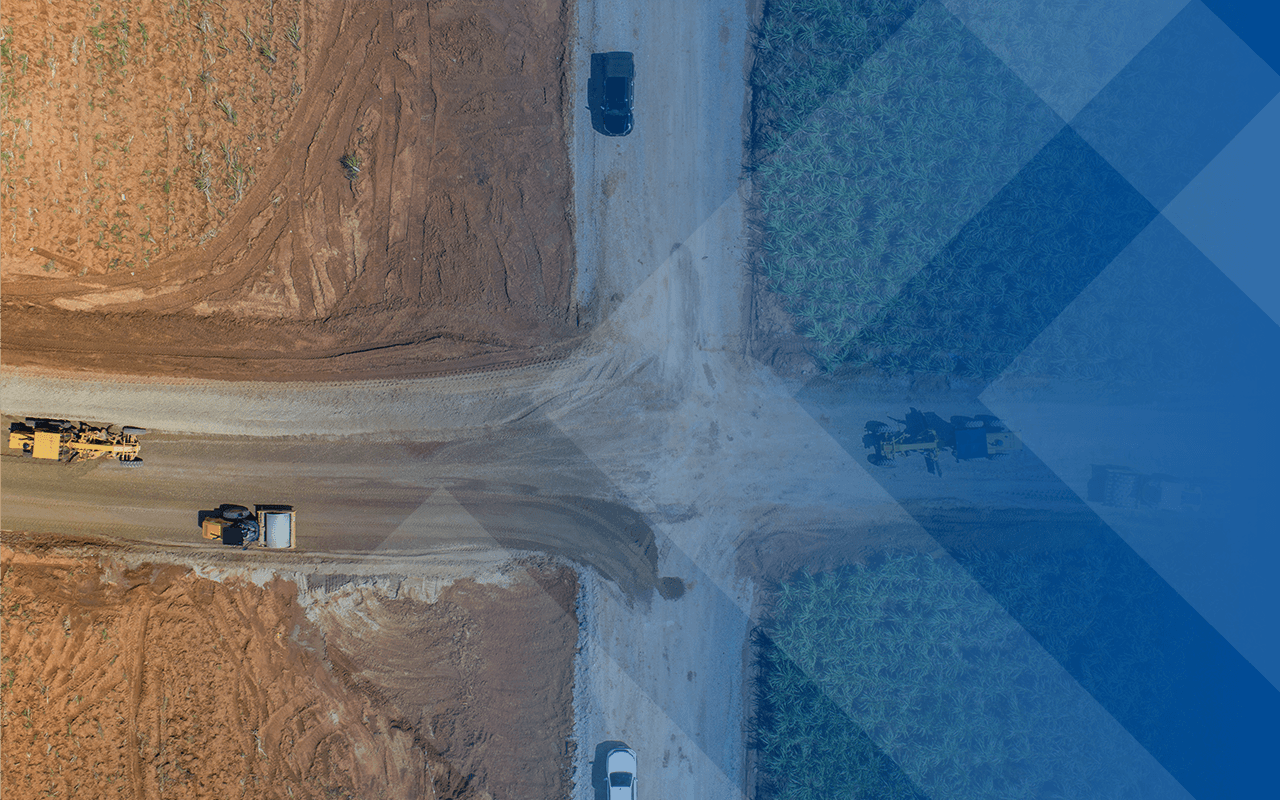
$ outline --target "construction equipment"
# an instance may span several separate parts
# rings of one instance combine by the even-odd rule
[[[874,420],[867,423],[865,429],[864,446],[875,451],[868,456],[868,461],[874,466],[893,467],[896,459],[916,453],[922,454],[930,473],[941,476],[939,457],[944,452],[950,452],[957,461],[978,459],[999,460],[1022,448],[1021,439],[1000,420],[987,414],[973,417],[953,416],[948,422],[932,412],[922,412],[912,407],[905,420],[892,420],[900,425],[896,431],[884,422]]]
[[[1184,480],[1167,474],[1142,474],[1128,467],[1109,465],[1093,465],[1093,475],[1087,486],[1089,500],[1109,506],[1123,508],[1136,508],[1143,507],[1171,511],[1193,511],[1201,508],[1203,493],[1199,482]]]
[[[295,545],[294,533],[295,513],[291,506],[271,505],[258,505],[253,512],[244,506],[224,504],[219,509],[204,516],[201,523],[202,534],[204,538],[247,549],[251,543],[270,549],[293,549]]]
[[[37,459],[61,461],[67,463],[82,460],[96,459],[108,456],[127,467],[141,467],[143,462],[139,455],[140,446],[139,437],[148,432],[142,428],[116,425],[104,426],[60,420],[27,418],[23,423],[14,423],[10,426],[9,447]]]

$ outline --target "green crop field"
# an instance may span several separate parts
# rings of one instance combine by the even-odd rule
[[[1121,578],[1121,562],[1081,552],[1061,557],[975,556],[965,564],[1002,582],[1004,592],[1035,594],[1050,586],[1065,602],[1044,605],[1044,613],[1063,617],[1028,621],[1043,637],[1044,652],[959,565],[916,553],[887,554],[865,566],[852,566],[819,575],[802,574],[778,588],[771,610],[755,636],[758,669],[755,724],[761,798],[919,798],[1140,797],[1146,776],[1131,770],[1134,761],[1109,753],[1080,690],[1049,654],[1069,663],[1082,658],[1091,674],[1089,689],[1100,697],[1108,696],[1107,674],[1136,669],[1158,676],[1177,666],[1171,663],[1152,670],[1155,644],[1163,642],[1157,619],[1135,603],[1135,616],[1118,623],[1101,618],[1095,588]],[[1156,680],[1148,697],[1108,697],[1114,708],[1140,731],[1145,708],[1160,708],[1161,681]],[[1142,581],[1130,580],[1121,590],[1142,594]]]
[[[755,192],[751,215],[758,238],[754,266],[768,288],[779,295],[821,368],[876,367],[894,374],[942,373],[989,379],[1008,370],[1091,379],[1121,373],[1137,381],[1165,372],[1186,348],[1173,306],[1194,306],[1195,290],[1127,280],[1084,303],[1079,297],[1155,215],[1154,210],[1013,73],[938,2],[913,0],[770,0],[755,35],[756,58],[751,75],[754,121],[751,163]]]

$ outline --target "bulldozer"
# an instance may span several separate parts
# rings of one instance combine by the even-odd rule
[[[35,459],[58,461],[65,463],[109,457],[128,467],[141,467],[144,461],[139,457],[140,445],[139,437],[147,433],[145,428],[112,425],[106,426],[60,420],[27,418],[23,423],[14,423],[10,426],[9,447]]]
[[[866,423],[863,441],[866,448],[874,450],[867,459],[874,466],[891,467],[896,465],[896,460],[917,453],[921,454],[930,473],[941,476],[940,457],[945,451],[951,453],[957,461],[978,459],[1001,460],[1023,447],[1020,438],[997,418],[989,415],[955,416],[946,421],[933,412],[924,412],[912,407],[904,420],[889,418],[898,424],[897,430],[882,421],[873,420]]]

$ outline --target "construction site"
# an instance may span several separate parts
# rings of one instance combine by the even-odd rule
[[[813,4],[599,0],[143,0],[135,4],[14,0],[0,9],[0,316],[0,428],[0,788],[5,798],[362,798],[468,800],[863,796],[837,770],[914,797],[1192,797],[1227,763],[1236,797],[1267,761],[1250,724],[1280,715],[1259,681],[1280,685],[1274,641],[1239,613],[1275,604],[1257,506],[1268,471],[1231,448],[1203,446],[1204,424],[1274,400],[1273,376],[1242,355],[1274,345],[1274,327],[1067,120],[1108,84],[1026,86],[1037,75],[1085,78],[1053,61],[1016,73],[1018,47],[1000,49],[1001,23],[942,3],[823,4],[839,35],[807,34]],[[1115,45],[1114,75],[1168,23],[1101,3],[1061,62]],[[943,730],[957,674],[980,689]],[[1213,707],[1168,697],[1222,683]],[[1025,242],[1041,244],[1058,275],[1022,259]],[[767,669],[795,690],[795,703],[762,690]],[[789,769],[795,747],[811,756],[832,771]],[[990,305],[1023,302],[1016,326]]]
[[[5,370],[169,380],[304,381],[433,375],[538,362],[561,355],[581,338],[575,299],[565,60],[571,3],[173,2],[122,6],[87,2],[15,2],[3,8],[4,135],[2,263]],[[315,508],[301,502],[298,540],[273,538],[279,513],[246,511],[193,497],[171,498],[185,515],[170,546],[147,546],[147,513],[115,515],[112,505],[162,502],[175,473],[165,439],[188,424],[152,429],[62,415],[5,419],[3,582],[3,791],[7,797],[557,797],[571,792],[577,579],[568,564],[496,547],[483,561],[424,566],[421,555],[380,570],[302,555],[325,549]],[[26,519],[20,488],[27,467],[49,519]],[[82,480],[126,475],[129,484],[88,500]],[[61,494],[96,509],[84,517],[55,498]]]
[[[115,8],[85,1],[57,5],[20,1],[6,7],[5,229],[1,241],[6,365],[238,380],[302,380],[426,374],[543,358],[577,336],[569,164],[565,143],[563,66],[568,3],[417,3],[179,2]]]

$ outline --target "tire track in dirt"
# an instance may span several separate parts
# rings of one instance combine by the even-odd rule
[[[513,2],[439,4],[335,2],[305,6],[303,91],[267,161],[212,240],[155,262],[144,272],[51,280],[14,275],[5,281],[6,363],[101,367],[120,372],[201,374],[204,359],[217,359],[228,378],[245,379],[264,369],[255,354],[266,351],[273,374],[316,375],[318,365],[287,364],[285,353],[301,352],[308,361],[353,360],[363,375],[412,374],[424,364],[469,367],[460,359],[529,357],[530,352],[576,336],[571,294],[573,262],[568,200],[570,181],[562,120],[565,4],[553,2],[543,11]],[[346,153],[362,157],[360,177],[348,182],[337,162]],[[323,374],[342,375],[351,364],[323,364]]]
[[[16,27],[6,70],[15,81],[9,106],[34,134],[7,174],[6,196],[33,210],[22,230],[23,244],[43,247],[84,266],[68,273],[40,272],[34,257],[11,236],[4,241],[5,280],[16,276],[80,295],[102,285],[139,295],[152,286],[146,275],[164,275],[165,265],[186,262],[183,251],[212,228],[235,202],[221,180],[231,176],[214,168],[208,198],[194,185],[199,162],[209,163],[221,146],[229,170],[235,160],[251,174],[265,165],[260,142],[288,119],[291,105],[290,82],[305,75],[305,65],[293,50],[268,63],[256,49],[231,38],[239,33],[267,47],[283,43],[286,22],[300,13],[297,0],[252,4],[240,0],[122,5],[73,0],[56,4],[19,0],[5,5],[5,28]],[[78,281],[85,274],[102,274],[102,281]],[[229,102],[225,115],[214,110],[218,101]]]
[[[138,729],[138,715],[142,699],[144,662],[146,650],[146,634],[150,616],[151,607],[149,602],[143,600],[143,606],[133,611],[130,627],[137,629],[136,638],[131,647],[132,656],[127,678],[130,682],[128,757],[131,777],[134,790],[134,797],[141,798],[145,796],[142,777]]]
[[[103,380],[124,382],[145,381],[178,385],[191,380],[249,380],[265,382],[320,382],[335,385],[413,378],[438,378],[509,371],[532,366],[552,364],[569,357],[575,347],[587,339],[583,335],[540,346],[501,348],[501,341],[492,341],[490,352],[476,353],[464,352],[448,358],[438,358],[433,342],[452,340],[442,334],[360,347],[286,347],[282,344],[256,346],[247,342],[243,348],[190,345],[176,347],[160,343],[117,342],[112,329],[131,326],[137,320],[104,318],[104,323],[90,341],[49,343],[45,340],[25,344],[19,354],[8,349],[10,338],[6,331],[5,367],[21,368],[29,374],[68,375],[66,371],[40,366],[80,363],[78,374],[97,372]]]
[[[198,577],[182,567],[114,556],[89,545],[9,534],[0,550],[0,602],[5,618],[0,744],[6,754],[6,795],[25,796],[175,798],[327,798],[357,796],[401,798],[568,797],[577,585],[572,572],[542,559],[504,563],[497,585],[432,578],[424,583],[378,575],[351,575],[303,590],[311,611],[304,615],[295,584],[275,579],[263,587],[229,578],[220,582]]]

